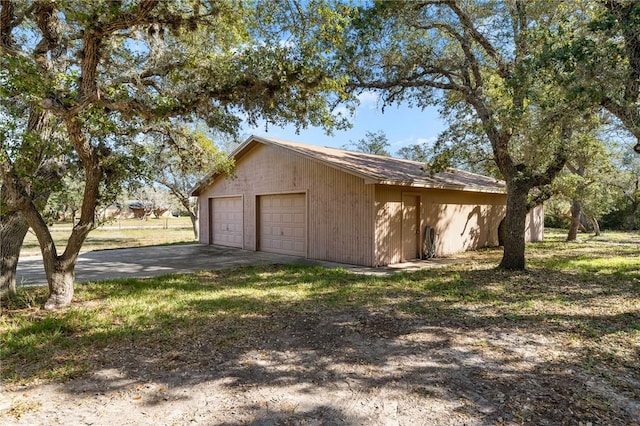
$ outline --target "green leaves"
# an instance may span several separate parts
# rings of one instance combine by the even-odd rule
[[[345,148],[365,153],[386,156],[392,156],[389,152],[390,144],[386,135],[382,129],[377,132],[367,131],[365,137],[355,142],[351,141],[349,144],[345,145]]]
[[[3,134],[21,131],[9,127],[26,125],[17,117],[27,108],[45,107],[59,120],[80,123],[80,129],[67,134],[76,150],[82,147],[95,150],[106,143],[114,155],[135,150],[137,134],[168,127],[175,118],[184,122],[203,120],[216,132],[235,134],[239,128],[241,117],[253,123],[263,120],[268,123],[324,126],[328,130],[348,123],[333,116],[331,110],[337,102],[350,99],[344,88],[345,78],[337,73],[333,48],[344,42],[344,28],[350,21],[353,8],[333,1],[290,2],[266,1],[243,3],[228,1],[210,3],[197,0],[173,2],[139,0],[125,3],[104,1],[90,2],[72,0],[52,3],[46,8],[2,8],[8,13],[25,13],[22,20],[14,19],[16,27],[10,29],[15,44],[3,47],[0,90],[7,115],[17,119],[7,120]],[[101,154],[102,167],[114,178],[113,166],[116,162]],[[20,143],[3,144],[15,160]],[[35,144],[23,144],[22,158],[32,155]],[[8,105],[9,100],[22,107],[15,110]],[[42,157],[34,156],[33,162],[41,161]]]

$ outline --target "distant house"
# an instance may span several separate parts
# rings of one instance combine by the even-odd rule
[[[132,213],[134,218],[144,218],[147,214],[148,210],[150,210],[150,207],[145,206],[145,204],[140,201],[136,200],[128,200],[126,203],[129,209]]]
[[[129,209],[132,213],[134,217],[140,219],[144,219],[148,217],[152,214],[157,218],[164,216],[170,216],[172,215],[168,208],[164,208],[156,207],[153,202],[142,202],[138,200],[128,200],[127,203]]]
[[[232,153],[236,163],[235,175],[212,174],[198,184],[191,193],[199,199],[201,243],[280,253],[358,265],[381,266],[425,257],[431,254],[442,256],[465,250],[498,245],[498,228],[505,215],[506,194],[504,181],[454,169],[431,176],[423,171],[424,163],[252,136]],[[543,211],[540,206],[528,215],[527,240],[540,240],[543,236]]]
[[[122,214],[123,210],[122,207],[123,206],[118,203],[114,203],[101,209],[98,214],[100,218],[105,219],[110,219],[118,217]]]

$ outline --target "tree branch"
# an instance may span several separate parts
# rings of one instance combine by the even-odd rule
[[[14,22],[14,5],[12,0],[0,0],[0,46],[7,48],[12,45],[12,39],[11,34],[14,27],[13,20]]]
[[[451,25],[440,22],[432,22],[427,25],[417,25],[413,27],[426,31],[433,29],[441,30],[457,40],[467,60],[468,67],[470,68],[475,80],[475,87],[483,86],[483,81],[478,60],[472,51],[469,39],[455,30]],[[463,69],[465,82],[470,88],[472,83],[467,69]]]
[[[97,67],[100,60],[100,50],[103,39],[112,33],[121,30],[143,23],[145,19],[158,4],[158,0],[142,0],[132,12],[119,14],[117,18],[94,29],[85,32],[83,38],[83,45],[81,69],[80,84],[80,89],[76,98],[77,103],[81,104],[99,99],[100,95],[97,88]]]
[[[52,20],[55,16],[53,3],[46,1],[42,1],[40,2],[34,3],[34,13],[37,26],[41,33],[42,37],[34,49],[34,56],[36,61],[43,70],[48,70],[46,53],[51,50],[58,44],[58,36],[55,31]]]
[[[459,7],[455,0],[442,1],[458,18],[463,27],[468,31],[471,36],[495,62],[497,66],[497,71],[499,76],[504,79],[508,78],[510,73],[508,68],[504,60],[488,39],[484,35],[478,31],[470,17]]]
[[[603,107],[619,119],[623,124],[627,130],[633,134],[637,142],[633,149],[638,153],[640,153],[640,114],[634,104],[626,106],[618,103],[608,97],[603,97],[600,102]]]

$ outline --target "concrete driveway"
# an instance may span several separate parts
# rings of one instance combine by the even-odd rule
[[[333,268],[339,267],[358,273],[380,275],[401,271],[413,270],[449,264],[451,260],[443,259],[405,263],[383,268],[373,268],[322,261],[272,253],[248,251],[234,248],[196,244],[157,246],[94,251],[81,254],[76,265],[76,282],[99,281],[118,278],[142,278],[166,274],[195,272],[205,270],[216,270],[238,266],[276,264],[292,264],[317,265]],[[18,286],[47,285],[41,257],[22,257],[18,263],[17,276]]]

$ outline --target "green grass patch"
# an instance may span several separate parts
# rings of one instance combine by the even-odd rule
[[[190,220],[186,218],[161,218],[144,220],[134,219],[118,220],[107,222],[91,232],[82,247],[82,252],[107,249],[173,244],[193,243],[195,240]],[[53,224],[50,229],[58,251],[61,253],[64,249],[71,231],[71,223]],[[25,237],[24,243],[21,252],[21,256],[40,255],[39,243],[34,233],[30,230]]]
[[[7,383],[28,383],[36,381],[62,382],[84,375],[136,353],[143,360],[154,359],[157,365],[172,365],[177,352],[184,354],[205,350],[214,353],[250,348],[274,331],[304,323],[306,318],[329,318],[342,316],[381,315],[397,318],[411,318],[422,324],[437,326],[473,326],[479,329],[524,330],[565,339],[568,346],[586,348],[584,365],[631,365],[638,368],[637,345],[640,340],[640,297],[638,244],[633,237],[619,238],[614,241],[583,239],[577,243],[566,243],[552,233],[548,241],[527,245],[530,270],[523,272],[506,272],[493,269],[501,251],[492,249],[461,254],[462,262],[443,268],[378,277],[352,274],[344,270],[318,267],[281,265],[241,268],[184,275],[169,275],[146,279],[126,279],[78,285],[73,305],[62,312],[44,312],[39,307],[46,297],[46,288],[21,289],[18,297],[3,307],[0,317],[0,373]]]

